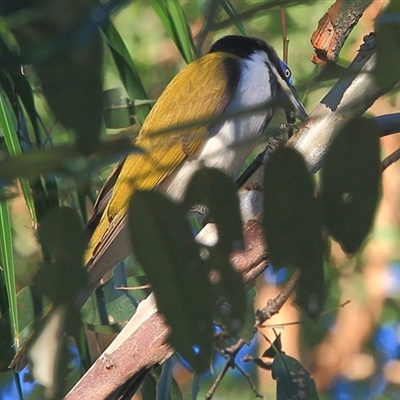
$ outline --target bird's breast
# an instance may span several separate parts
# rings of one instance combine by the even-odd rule
[[[219,168],[233,178],[239,173],[248,157],[258,142],[266,126],[274,114],[272,109],[252,113],[240,114],[230,117],[215,124],[209,128],[208,137],[201,149],[194,155],[189,157],[182,165],[161,184],[160,189],[175,200],[180,201],[184,195],[184,189],[194,172],[202,166]],[[253,60],[247,60],[243,62],[240,80],[233,96],[225,111],[221,116],[222,120],[225,114],[230,115],[262,104],[270,100],[274,94],[272,88],[270,75],[264,63],[260,63]]]

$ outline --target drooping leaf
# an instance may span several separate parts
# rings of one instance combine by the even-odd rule
[[[198,246],[194,241],[190,226],[186,219],[182,209],[157,192],[146,192],[136,191],[132,197],[129,208],[129,223],[131,238],[136,257],[143,269],[151,284],[155,294],[159,311],[165,316],[167,324],[171,327],[170,344],[197,370],[204,371],[208,366],[212,350],[213,324],[212,320],[215,313],[215,307],[216,301],[210,288],[207,272],[200,259]]]
[[[148,98],[145,90],[140,78],[139,74],[126,46],[118,31],[110,20],[101,29],[103,38],[109,47],[122,82],[131,100],[139,99],[143,100]],[[150,105],[146,104],[137,109],[136,115],[140,123],[143,123],[150,109]]]
[[[276,355],[272,364],[272,378],[277,381],[277,400],[284,400],[288,399],[295,400],[301,400],[305,399],[310,400],[318,400],[319,398],[314,380],[309,373],[296,359],[282,353]]]
[[[13,238],[10,214],[9,208],[7,202],[3,201],[0,201],[0,263],[2,271],[0,273],[4,274],[4,282],[7,295],[7,302],[9,306],[10,313],[8,319],[11,325],[7,329],[11,329],[12,333],[18,345],[19,327],[18,312],[17,301],[16,284],[15,269],[13,249]],[[0,290],[4,290],[1,287]]]
[[[246,30],[239,17],[231,1],[229,0],[224,0],[220,2],[221,6],[233,22],[240,33],[241,35],[246,36],[247,36]]]
[[[76,144],[83,152],[89,152],[98,144],[102,119],[102,46],[95,20],[90,17],[90,13],[97,4],[92,2],[51,2],[44,5],[39,2],[26,4],[26,10],[29,10],[31,18],[24,23],[15,26],[13,32],[19,45],[23,62],[32,64],[40,79],[42,90],[50,107],[57,118],[65,127],[71,128],[76,132]]]
[[[68,207],[53,208],[44,217],[39,230],[39,238],[44,254],[44,265],[34,277],[34,281],[35,285],[40,292],[45,295],[56,305],[61,304],[75,310],[74,303],[77,292],[85,285],[87,277],[86,273],[83,267],[83,255],[87,245],[87,239],[79,216],[76,211]],[[68,313],[66,317],[68,320]]]
[[[157,1],[159,0],[150,2],[164,26],[168,34],[174,42],[186,62],[189,63],[193,61],[193,53],[196,54],[196,50],[190,28],[179,1],[175,0],[167,0]]]
[[[322,222],[318,203],[314,195],[314,184],[301,155],[294,149],[287,147],[277,148],[265,165],[264,176],[264,216],[263,220],[266,240],[268,247],[271,264],[276,269],[292,266],[300,268],[301,278],[298,284],[298,291],[297,302],[310,316],[315,316],[321,309],[324,301],[323,294],[323,256],[324,244],[322,238]]]
[[[379,198],[381,177],[380,168],[380,155],[379,138],[376,127],[373,121],[365,118],[358,118],[346,125],[331,145],[321,175],[321,191],[320,195],[323,213],[323,221],[333,238],[338,241],[345,252],[353,254],[360,248],[371,228]]]
[[[223,252],[228,255],[235,250],[243,250],[243,240],[242,223],[240,211],[239,200],[234,185],[228,176],[216,168],[200,168],[192,177],[187,187],[183,205],[188,209],[195,206],[204,205],[207,207],[208,211],[207,217],[216,224],[218,232],[218,245]]]
[[[375,71],[376,80],[378,84],[385,88],[390,88],[397,82],[400,80],[400,71],[397,67],[400,63],[400,22],[399,18],[400,12],[400,2],[391,0],[386,10],[377,18],[376,28],[377,36],[376,52],[377,60]]]
[[[231,251],[243,249],[243,240],[242,223],[238,197],[234,185],[227,175],[215,168],[200,168],[192,177],[187,187],[183,204],[188,209],[197,205],[206,206],[208,211],[207,216],[216,224],[218,235],[218,242],[211,248],[204,247],[201,251],[208,255],[202,259],[209,272],[210,280],[216,297],[224,300],[220,302],[218,313],[226,328],[232,332],[236,332],[242,327],[246,311],[246,296],[242,276],[234,270],[230,262]]]

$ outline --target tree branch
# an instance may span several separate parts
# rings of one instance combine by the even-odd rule
[[[174,351],[167,343],[169,329],[165,324],[162,317],[157,311],[153,296],[150,296],[140,304],[136,313],[110,346],[81,379],[65,398],[65,400],[115,398],[129,387],[138,388],[148,370],[154,366],[162,363],[172,355]],[[310,171],[314,172],[320,168],[330,144],[336,135],[349,120],[363,114],[385,91],[378,87],[371,73],[375,65],[374,38],[370,34],[350,67],[352,75],[341,78],[315,109],[301,129],[287,143],[293,146],[306,158]],[[253,279],[267,268],[267,250],[263,240],[261,218],[261,173],[259,169],[239,192],[245,229],[246,252],[232,254],[232,265],[242,273],[245,282]],[[200,234],[204,240],[208,240],[207,230],[211,236],[215,234],[210,223]]]

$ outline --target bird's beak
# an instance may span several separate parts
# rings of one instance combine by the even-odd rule
[[[308,118],[308,114],[300,100],[296,90],[294,86],[289,83],[285,82],[285,83],[282,88],[289,101],[291,106],[292,106],[295,116],[299,118],[302,122]]]

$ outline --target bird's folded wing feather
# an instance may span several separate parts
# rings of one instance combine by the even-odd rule
[[[181,164],[188,155],[195,154],[206,140],[208,129],[207,123],[182,129],[173,129],[182,125],[187,125],[222,113],[233,95],[240,77],[239,60],[234,56],[224,53],[211,53],[190,64],[171,81],[154,106],[143,125],[135,144],[144,150],[143,154],[133,154],[128,156],[121,169],[108,203],[91,238],[85,257],[85,263],[91,269],[95,268],[96,259],[110,244],[110,240],[114,240],[121,230],[121,225],[126,225],[126,218],[127,208],[130,197],[135,190],[151,190],[155,188]],[[165,130],[169,132],[160,133]],[[97,272],[93,275],[99,276]]]

